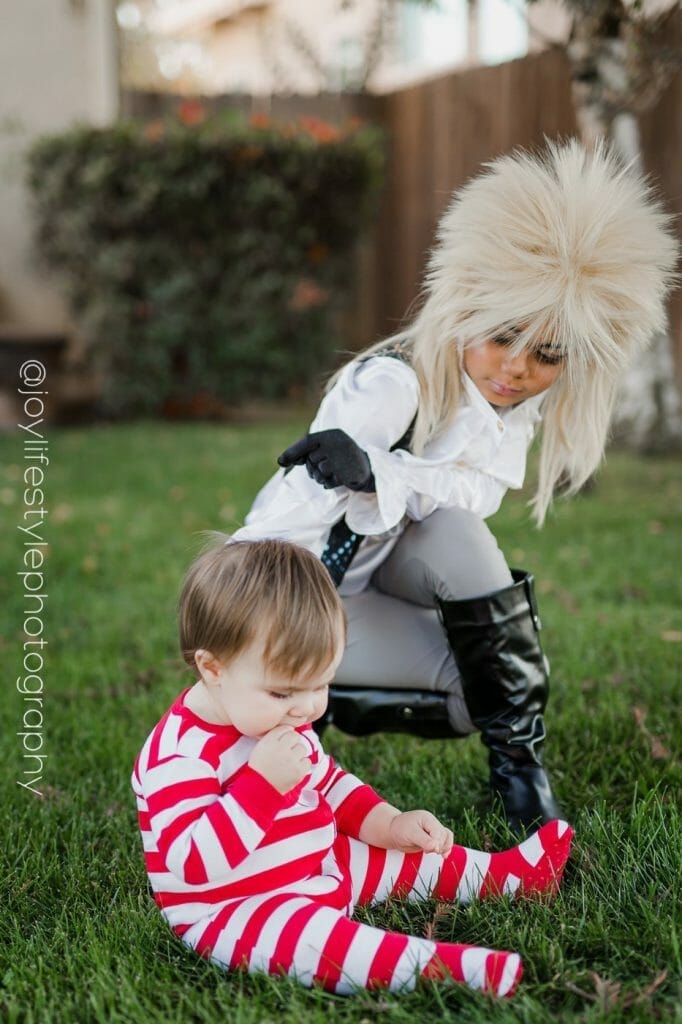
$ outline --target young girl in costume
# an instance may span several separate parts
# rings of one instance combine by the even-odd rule
[[[293,976],[307,986],[317,983],[338,994],[383,985],[393,990],[413,988],[419,977],[454,980],[499,996],[511,996],[520,978],[522,966],[519,954],[386,932],[350,919],[355,906],[378,903],[388,897],[466,901],[501,894],[553,894],[557,890],[570,849],[572,830],[564,821],[552,821],[515,848],[493,854],[454,845],[452,832],[426,810],[401,812],[326,755],[310,723],[324,713],[329,688],[345,649],[346,625],[343,604],[326,569],[310,551],[280,540],[222,543],[202,555],[188,571],[180,600],[180,642],[185,661],[200,675],[194,685],[183,690],[147,738],[135,762],[132,778],[148,875],[158,906],[175,933],[191,948],[222,966]]]
[[[572,140],[534,155],[521,151],[497,159],[456,194],[438,226],[438,241],[430,256],[420,312],[404,330],[353,358],[332,377],[308,434],[279,456],[281,468],[261,490],[235,539],[281,537],[309,547],[327,566],[343,599],[349,623],[348,645],[334,678],[337,685],[366,688],[380,727],[395,728],[390,701],[381,702],[381,690],[432,690],[446,694],[450,726],[461,737],[477,729],[489,750],[490,781],[514,830],[560,816],[542,762],[549,669],[541,648],[532,574],[510,570],[485,520],[496,512],[507,489],[523,486],[528,445],[542,422],[538,488],[533,503],[536,522],[541,526],[557,486],[574,494],[601,462],[621,371],[665,324],[664,298],[672,279],[677,247],[666,216],[647,185],[600,146],[590,153]]]

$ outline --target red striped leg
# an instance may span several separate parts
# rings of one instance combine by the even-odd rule
[[[555,893],[558,889],[569,854],[574,831],[566,822],[555,819],[518,845],[508,850],[495,853],[487,853],[455,845],[444,862],[441,874],[434,892],[435,897],[467,903],[474,898],[503,894]]]
[[[306,897],[280,893],[253,897],[230,904],[207,925],[202,937],[193,944],[198,951],[225,966],[254,973],[286,974],[308,987],[319,984],[333,993],[348,994],[367,988],[386,987],[393,991],[414,989],[419,976],[456,980],[476,989],[500,992],[510,990],[517,974],[518,960],[506,960],[515,955],[444,943],[388,932],[353,921],[337,909],[320,904]]]
[[[436,885],[443,865],[443,856],[430,853],[403,853],[397,850],[388,850],[372,846],[351,837],[343,837],[347,850],[344,861],[351,880],[353,906],[360,906],[381,903],[389,897],[398,897],[410,900],[422,900],[428,898]]]
[[[416,980],[434,955],[436,944],[429,940],[387,932],[353,921],[337,909],[320,904],[307,897],[281,893],[247,898],[231,904],[206,927],[203,937],[192,943],[197,951],[226,967],[242,969],[252,973],[287,974],[306,986],[318,984],[333,992],[348,994],[362,989],[383,986],[395,990],[415,988]],[[218,916],[225,926],[219,931]]]

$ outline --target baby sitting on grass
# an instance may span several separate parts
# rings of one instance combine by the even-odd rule
[[[185,661],[200,677],[179,695],[146,739],[132,773],[147,871],[157,904],[174,932],[197,953],[227,968],[290,975],[306,986],[317,984],[339,994],[383,985],[392,990],[412,990],[420,977],[453,981],[500,996],[512,996],[523,970],[519,954],[389,932],[352,920],[354,908],[394,898],[461,902],[503,894],[556,893],[569,853],[573,831],[566,822],[554,819],[519,845],[503,852],[487,853],[453,844],[453,833],[426,810],[399,811],[325,753],[311,724],[325,712],[329,689],[346,644],[343,604],[324,565],[308,550],[283,540],[221,542],[201,555],[187,572],[179,603],[180,642]]]

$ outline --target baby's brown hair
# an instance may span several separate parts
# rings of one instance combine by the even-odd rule
[[[284,540],[231,541],[223,535],[197,558],[186,573],[178,604],[180,648],[185,662],[195,669],[195,651],[205,649],[227,664],[259,637],[264,635],[264,663],[268,669],[291,679],[298,678],[305,681],[328,666],[336,653],[340,627],[345,641],[347,624],[344,607],[328,572],[320,560],[305,548]]]

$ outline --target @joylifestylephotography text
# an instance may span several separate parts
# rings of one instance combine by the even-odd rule
[[[21,568],[16,571],[23,589],[23,640],[20,672],[16,679],[16,689],[22,697],[18,735],[21,745],[22,763],[17,784],[39,796],[43,796],[40,786],[43,779],[46,758],[44,724],[44,678],[45,652],[48,642],[44,634],[44,614],[48,596],[44,568],[48,546],[44,527],[48,512],[45,506],[45,481],[49,465],[48,442],[45,432],[45,383],[46,373],[44,365],[37,360],[27,360],[20,366],[18,392],[21,410],[21,421],[17,424],[23,439],[23,507],[17,527],[21,540]]]

